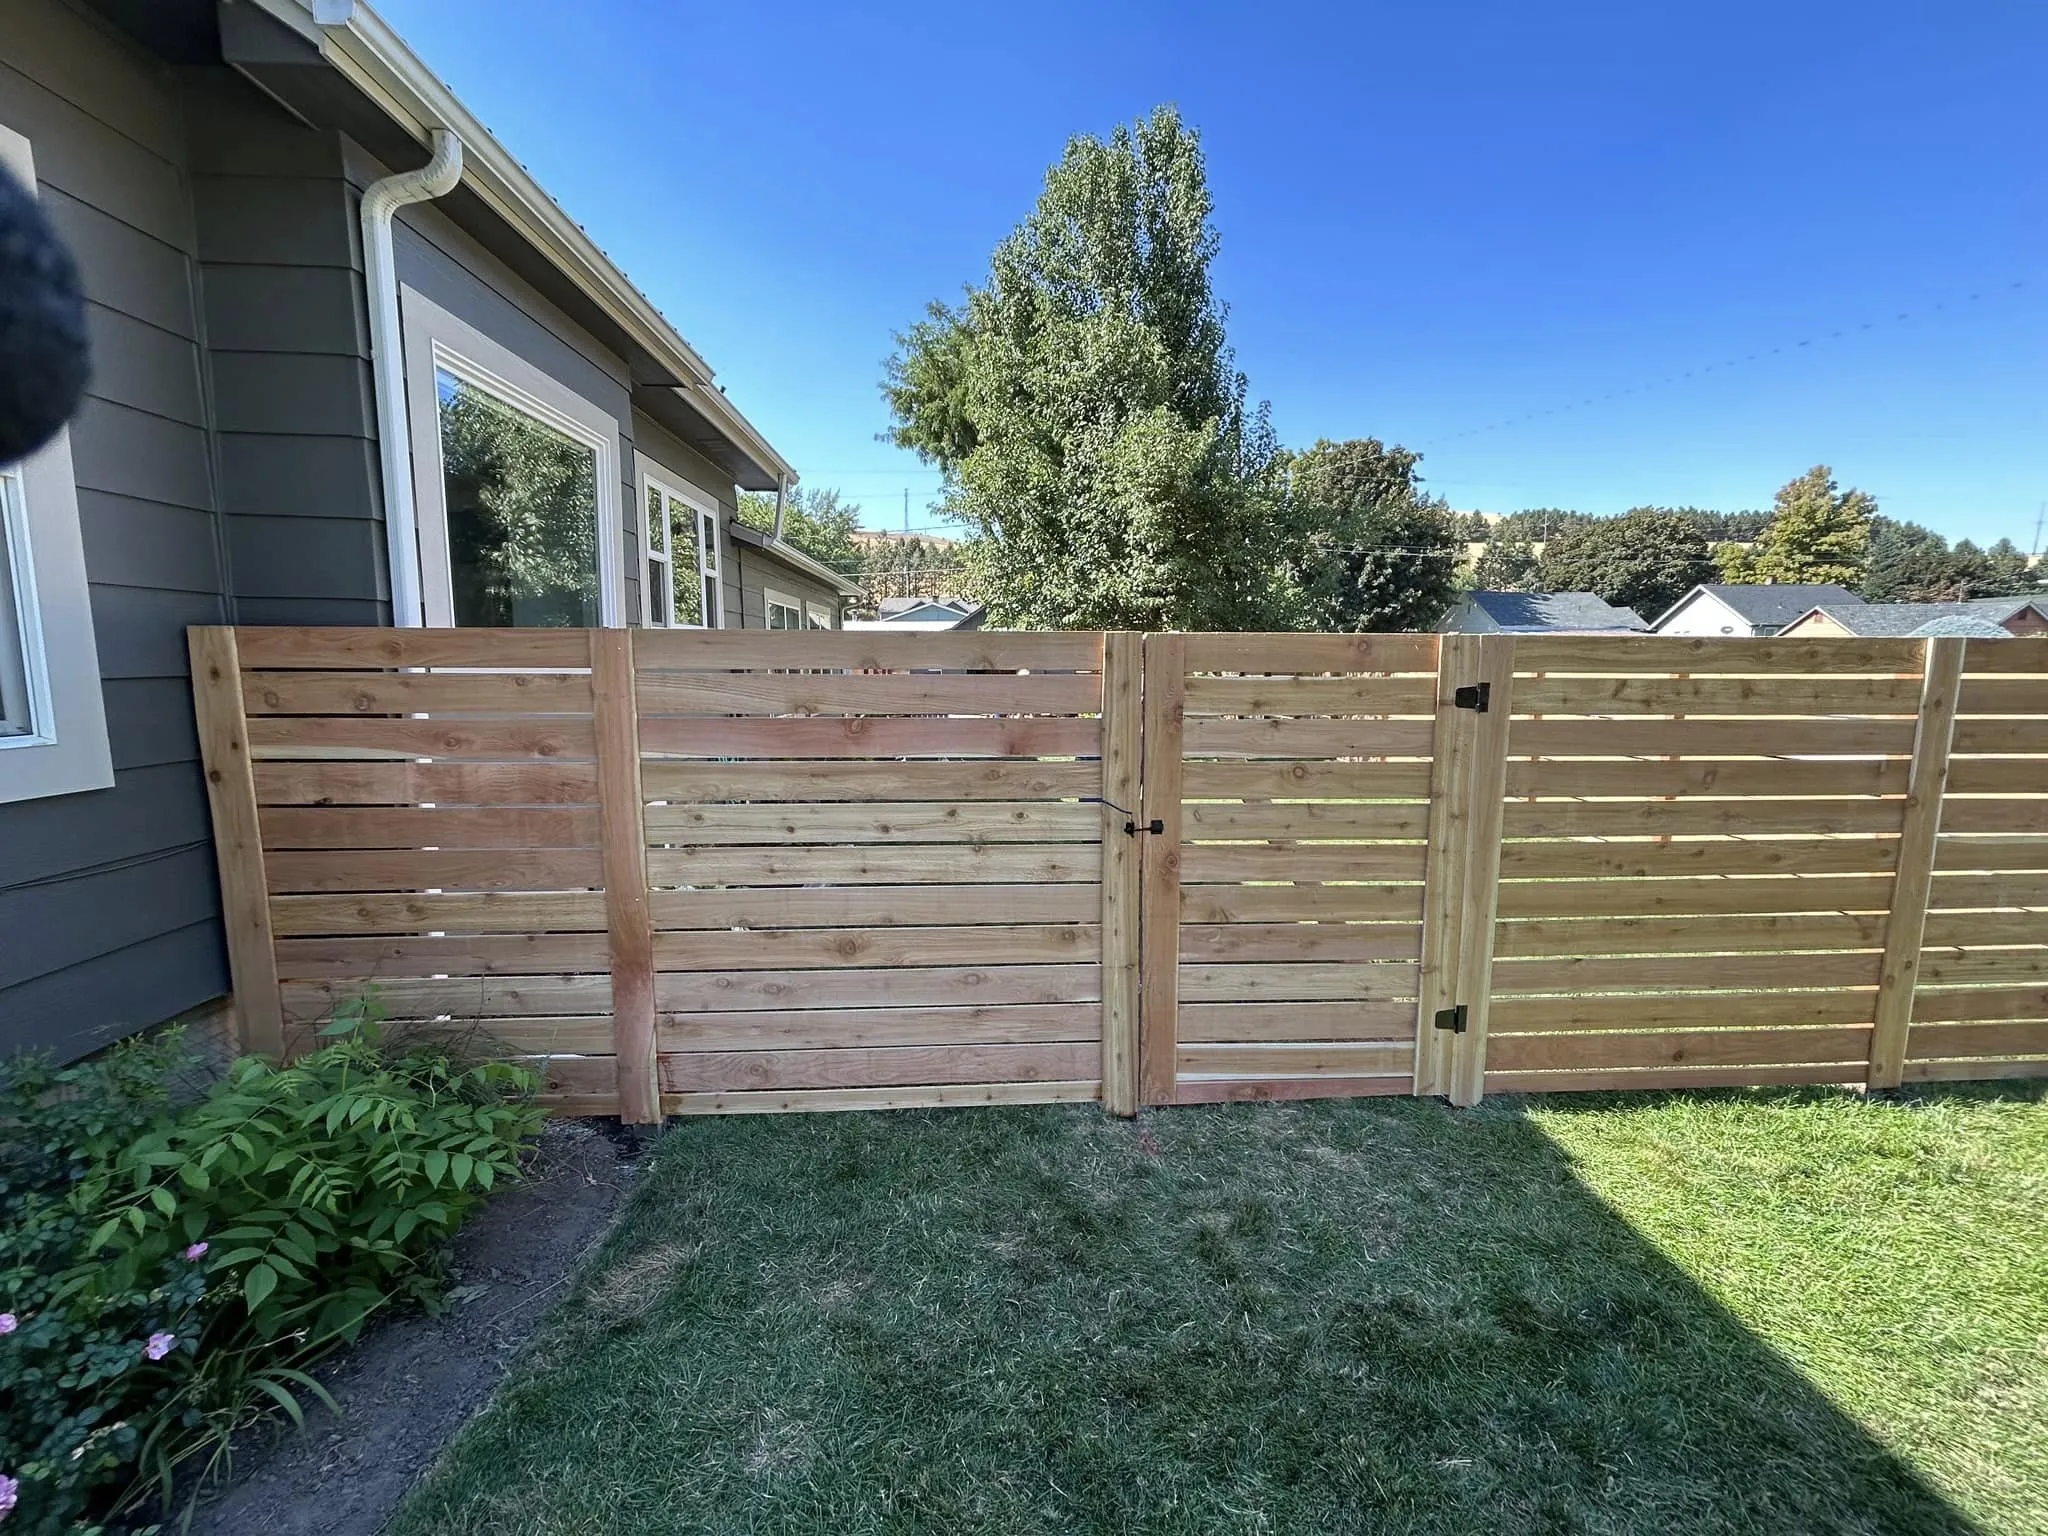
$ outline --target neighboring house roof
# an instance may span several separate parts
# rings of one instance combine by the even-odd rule
[[[712,434],[700,440],[682,434],[749,489],[768,490],[795,476],[794,470],[719,389],[710,366],[596,244],[370,7],[355,0],[252,0],[253,6],[303,41],[297,52],[245,6],[221,7],[222,51],[227,61],[294,109],[340,118],[359,143],[397,171],[419,163],[408,150],[424,152],[434,128],[451,129],[464,145],[460,187],[519,236],[539,259],[571,284],[583,311],[572,316],[597,331],[611,333],[630,362],[636,389],[665,390]],[[361,103],[339,102],[331,80],[336,73],[355,88]]]
[[[1713,596],[1753,626],[1775,629],[1784,627],[1816,607],[1862,606],[1862,597],[1837,584],[1701,584],[1683,596],[1650,626],[1658,629],[1702,592]]]
[[[1913,638],[1945,636],[1980,638],[2011,638],[2010,633],[1999,624],[1989,619],[1973,615],[1950,615],[1932,619],[1909,633]]]
[[[1591,631],[1641,632],[1647,627],[1636,611],[1612,605],[1590,592],[1543,593],[1477,590],[1465,594],[1464,603],[1488,616],[1503,632]]]
[[[935,620],[963,618],[981,609],[982,605],[964,599],[937,597],[894,597],[882,599],[878,605],[879,617],[884,620]]]
[[[986,615],[986,605],[963,599],[931,597],[905,598],[884,598],[878,605],[879,618],[869,620],[848,620],[847,628],[925,632],[979,630]]]
[[[864,591],[859,585],[798,548],[734,517],[728,517],[725,525],[730,536],[739,542],[763,551],[816,580],[833,587],[844,597],[858,597]]]
[[[1833,604],[1818,604],[1798,616],[1802,619],[1816,613],[1823,614],[1854,635],[1870,637],[1898,637],[1919,635],[1928,623],[1942,619],[1974,619],[1990,624],[2001,634],[2009,633],[2001,627],[2015,615],[2031,607],[2048,619],[2048,600],[2022,597],[2003,597],[1931,603],[1859,603],[1841,608]]]

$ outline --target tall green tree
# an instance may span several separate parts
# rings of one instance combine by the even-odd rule
[[[1952,546],[1941,534],[1914,523],[1902,522],[1880,516],[1874,519],[1862,594],[1871,601],[1952,601],[1973,598],[2029,595],[2039,590],[2037,571],[2030,569],[2028,557],[2007,537],[1984,549],[1965,539]]]
[[[1870,602],[1952,600],[1962,583],[1954,552],[1942,535],[1921,525],[1880,516],[1873,519],[1864,578],[1859,591]]]
[[[1872,523],[1878,509],[1874,497],[1857,489],[1841,491],[1828,466],[1816,466],[1778,490],[1771,521],[1754,548],[1755,579],[1779,583],[1837,583],[1856,589],[1864,580]]]
[[[1694,586],[1717,579],[1716,560],[1698,521],[1686,512],[1639,506],[1619,516],[1572,524],[1545,545],[1541,561],[1541,581],[1550,592],[1587,591],[1653,620]]]
[[[2040,590],[2037,570],[2030,565],[2028,556],[2017,547],[2010,538],[2001,538],[1984,552],[1980,572],[1971,592],[1971,596],[2020,596],[2034,594]]]
[[[1480,590],[1513,591],[1542,590],[1541,563],[1534,545],[1518,532],[1489,540],[1474,568],[1471,585]]]
[[[1368,437],[1337,442],[1321,439],[1306,451],[1284,457],[1287,501],[1285,524],[1295,542],[1292,562],[1302,619],[1312,628],[1350,631],[1397,631],[1430,628],[1453,601],[1464,547],[1459,520],[1443,500],[1422,492],[1418,453]]]
[[[1252,410],[1225,338],[1225,308],[1212,293],[1209,267],[1218,247],[1199,136],[1168,106],[1105,139],[1077,136],[1049,172],[1035,210],[996,249],[987,278],[956,306],[937,305],[899,337],[883,388],[895,440],[945,471],[943,510],[972,532],[963,550],[996,623],[1026,627],[1243,628],[1288,621],[1291,599],[1280,561],[1286,534],[1274,441],[1264,406]]]
[[[1732,542],[1715,545],[1712,552],[1720,581],[1727,584],[1758,584],[1762,579],[1758,573],[1755,546]]]
[[[863,567],[864,553],[855,536],[860,527],[860,506],[844,500],[836,489],[795,487],[785,497],[782,537],[784,541],[843,575],[855,576]],[[770,493],[741,492],[737,510],[740,521],[767,532],[775,526],[775,497]]]

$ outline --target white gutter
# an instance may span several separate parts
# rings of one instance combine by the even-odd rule
[[[794,478],[794,470],[716,386],[712,369],[552,198],[363,0],[249,0],[314,44],[331,65],[403,130],[425,143],[432,127],[446,125],[466,145],[468,189],[541,252],[602,311],[680,381],[673,390],[772,476]]]
[[[419,627],[424,623],[421,575],[409,421],[406,407],[398,287],[393,250],[392,219],[399,208],[446,195],[460,183],[463,161],[463,141],[444,127],[431,130],[432,157],[424,167],[379,179],[364,191],[360,210],[370,331],[371,358],[383,485],[392,618],[397,627]]]

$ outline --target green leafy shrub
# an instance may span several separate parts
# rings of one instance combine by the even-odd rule
[[[13,1327],[0,1338],[0,1474],[20,1481],[15,1516],[31,1531],[52,1530],[153,1484],[168,1494],[174,1472],[200,1454],[210,1472],[235,1428],[269,1409],[300,1417],[299,1393],[321,1391],[302,1368],[396,1298],[431,1299],[444,1238],[493,1188],[512,1178],[540,1123],[534,1074],[504,1061],[463,1061],[443,1043],[401,1047],[382,1038],[373,1001],[347,1006],[327,1032],[333,1042],[288,1067],[243,1057],[209,1095],[178,1110],[160,1088],[165,1063],[143,1050],[61,1074],[15,1065],[0,1088],[0,1207],[0,1304]]]
[[[121,1476],[136,1459],[141,1437],[131,1409],[168,1373],[148,1356],[150,1338],[187,1325],[206,1282],[195,1265],[165,1266],[146,1288],[100,1295],[90,1306],[79,1306],[80,1254],[90,1227],[72,1197],[78,1183],[171,1113],[169,1086],[190,1061],[177,1034],[125,1044],[94,1061],[59,1071],[33,1056],[0,1063],[0,1477],[0,1501],[18,1499],[9,1524],[35,1531],[63,1529],[83,1511],[93,1489]]]

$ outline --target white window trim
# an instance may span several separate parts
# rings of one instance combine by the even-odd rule
[[[697,516],[700,540],[706,555],[698,571],[699,584],[711,580],[716,601],[704,625],[673,624],[666,627],[719,629],[724,627],[725,607],[722,546],[720,540],[720,514],[716,500],[636,450],[638,522],[643,564],[652,558],[672,568],[674,549],[655,553],[647,513],[648,490],[654,488],[691,507]],[[643,575],[641,579],[641,622],[656,628],[652,592]]]
[[[0,802],[20,801],[111,787],[114,781],[83,550],[73,462],[66,428],[35,454],[5,470],[17,493],[12,512],[0,512],[0,536],[6,539],[30,698],[30,732],[0,737]],[[0,161],[32,192],[37,186],[31,142],[16,131],[0,125]]]
[[[454,625],[452,577],[440,448],[440,420],[436,373],[443,369],[595,451],[600,622],[606,626],[622,625],[625,557],[621,508],[620,435],[617,419],[410,287],[400,286],[401,322],[404,339],[407,404],[413,439],[413,464],[424,624],[445,627]]]
[[[773,628],[768,622],[770,608],[780,606],[793,611],[800,622],[796,627],[802,629],[805,616],[803,602],[783,592],[763,586],[764,603],[763,618],[764,628]]]

